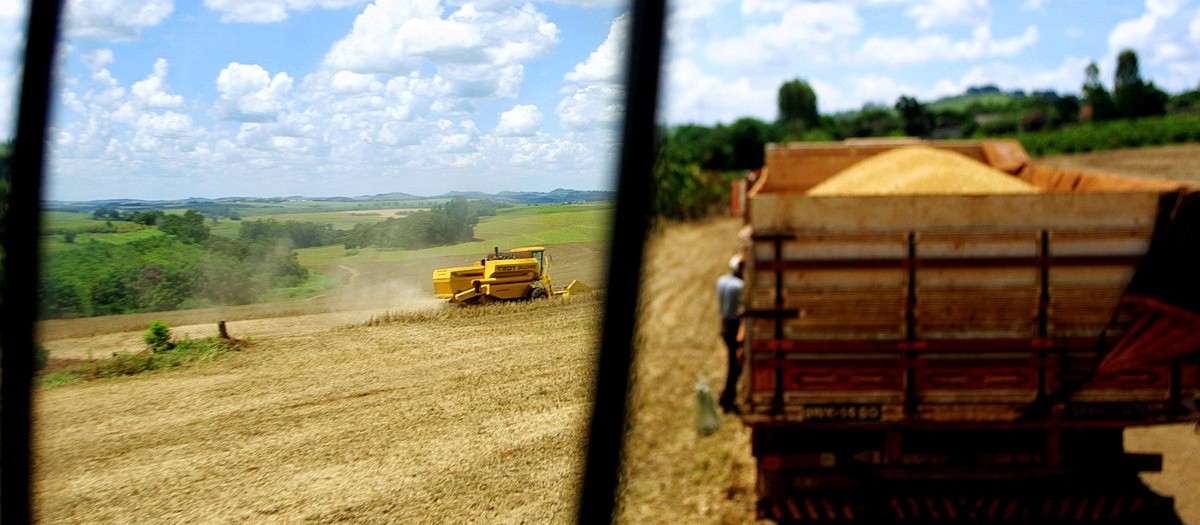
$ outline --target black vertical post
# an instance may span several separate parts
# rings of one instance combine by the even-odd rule
[[[4,267],[3,281],[0,285],[0,360],[3,381],[0,389],[0,415],[3,431],[0,441],[0,494],[4,498],[0,510],[0,522],[16,524],[31,522],[30,452],[31,390],[33,367],[34,322],[37,308],[38,243],[45,132],[51,87],[51,75],[62,2],[56,0],[30,1],[30,6],[17,127],[9,171],[10,189],[8,201],[0,204],[7,207],[3,231]]]
[[[618,190],[608,273],[604,325],[598,362],[585,470],[577,517],[578,523],[611,523],[614,517],[625,423],[626,408],[643,247],[648,218],[651,173],[654,161],[654,132],[664,17],[664,0],[634,0],[632,7],[631,38],[628,42],[623,137],[617,185]]]

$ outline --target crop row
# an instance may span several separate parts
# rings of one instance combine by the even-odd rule
[[[1110,121],[1062,128],[1055,130],[1023,133],[1017,136],[1027,151],[1034,156],[1085,152],[1191,142],[1200,142],[1200,115],[1171,115],[1159,117],[1148,117],[1132,120]]]

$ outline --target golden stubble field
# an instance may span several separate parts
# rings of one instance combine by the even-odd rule
[[[37,393],[35,500],[41,523],[414,523],[431,522],[519,523],[564,522],[572,519],[592,386],[590,373],[601,302],[582,298],[563,302],[464,310],[441,309],[396,315],[375,325],[335,328],[304,335],[263,338],[247,349],[216,361],[174,371],[73,385]]]
[[[228,319],[234,336],[252,338],[254,346],[215,361],[170,371],[43,390],[36,393],[35,499],[40,523],[564,523],[573,519],[591,391],[602,298],[460,310],[440,308],[424,298],[430,269],[466,261],[447,259],[341,268],[346,287],[314,301],[202,311],[49,322],[40,331],[55,358],[84,358],[137,348],[140,331],[150,319],[163,317],[183,334],[211,335],[216,320]],[[747,430],[729,416],[715,435],[700,438],[693,429],[694,385],[703,377],[718,391],[725,371],[712,286],[733,249],[736,220],[718,219],[695,223],[663,225],[648,239],[619,521],[623,523],[745,523],[753,521],[754,471]],[[1128,431],[1129,450],[1165,452],[1164,473],[1145,476],[1150,487],[1174,496],[1185,523],[1200,524],[1200,439],[1187,424]],[[1200,145],[1128,152],[1150,166],[1142,171],[1200,181]],[[592,243],[558,250],[559,277],[600,284],[604,246]],[[1155,164],[1164,154],[1176,159],[1169,170]],[[1093,162],[1087,155],[1049,162]]]

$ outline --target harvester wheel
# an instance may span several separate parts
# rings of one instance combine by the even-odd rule
[[[548,296],[547,290],[542,286],[532,286],[528,296],[530,300],[546,299]]]

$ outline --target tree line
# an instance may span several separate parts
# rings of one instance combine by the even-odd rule
[[[283,239],[262,240],[230,239],[212,235],[202,214],[189,210],[174,220],[165,221],[159,228],[161,235],[141,236],[123,243],[92,239],[76,243],[72,249],[45,253],[40,283],[40,315],[44,318],[96,316],[220,305],[245,304],[261,300],[270,290],[297,286],[310,277],[309,271],[299,265],[295,250]]]
[[[432,207],[429,211],[418,211],[401,218],[391,218],[379,223],[356,225],[343,236],[341,242],[347,248],[376,247],[394,249],[415,249],[459,243],[473,240],[474,228],[480,217],[496,215],[498,209],[508,206],[491,201],[468,201],[460,196],[444,204]]]
[[[901,95],[892,106],[867,102],[860,110],[829,115],[818,113],[817,96],[809,83],[798,78],[782,83],[777,94],[778,117],[773,123],[747,117],[711,126],[692,124],[658,128],[657,159],[653,174],[651,211],[655,216],[674,219],[689,219],[708,215],[728,204],[730,181],[764,165],[765,144],[801,141],[827,141],[858,137],[906,136],[936,138],[1016,137],[1028,142],[1027,147],[1033,155],[1200,140],[1200,88],[1172,96],[1140,76],[1137,54],[1130,49],[1118,54],[1111,94],[1100,80],[1100,69],[1094,62],[1085,67],[1085,79],[1079,95],[1043,91],[1006,93],[991,85],[967,89],[965,103],[924,103],[910,95]]]

